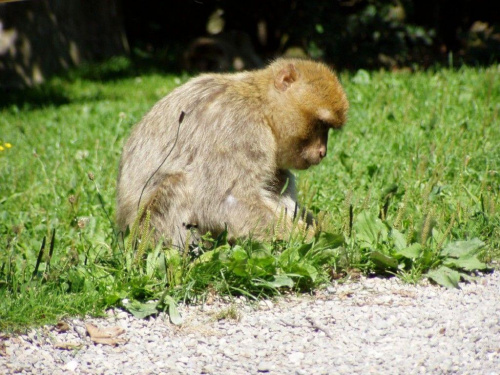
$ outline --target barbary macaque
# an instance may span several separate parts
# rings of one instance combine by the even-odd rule
[[[150,223],[155,229],[155,239],[183,249],[188,241],[193,241],[193,228],[198,236],[210,232],[215,236],[226,230],[230,239],[251,237],[262,240],[276,238],[285,240],[292,227],[302,229],[308,239],[314,235],[314,227],[303,218],[296,218],[297,208],[294,178],[289,169],[306,169],[319,163],[326,155],[329,129],[340,129],[346,121],[348,102],[343,89],[334,73],[324,64],[302,59],[278,59],[264,69],[233,74],[207,74],[194,78],[174,90],[155,105],[133,129],[123,149],[119,171],[117,191],[117,223],[121,230],[145,218],[145,212],[149,212]]]

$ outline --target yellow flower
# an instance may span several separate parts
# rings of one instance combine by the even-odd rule
[[[4,147],[0,145],[0,151],[4,151]]]
[[[7,142],[3,144],[5,145],[4,146],[7,148],[11,148],[12,146],[12,144]]]

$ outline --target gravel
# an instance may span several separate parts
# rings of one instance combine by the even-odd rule
[[[431,285],[408,286],[397,279],[363,278],[355,282],[335,284],[313,296],[286,296],[253,304],[238,298],[230,304],[219,302],[203,306],[179,306],[184,322],[180,327],[170,324],[165,316],[144,320],[137,319],[122,311],[110,311],[105,319],[67,319],[60,327],[48,326],[30,331],[25,335],[3,338],[0,342],[0,373],[47,374],[321,374],[381,374],[500,374],[500,272],[479,277],[476,283],[462,284],[461,290],[450,290]],[[85,331],[87,322],[103,328],[119,326],[126,332],[119,337],[126,342],[115,346],[94,344]],[[241,319],[215,319],[236,310]]]

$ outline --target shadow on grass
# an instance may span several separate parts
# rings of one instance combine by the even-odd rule
[[[14,107],[25,110],[50,106],[59,106],[75,101],[74,97],[70,96],[64,86],[64,82],[73,82],[78,80],[100,82],[109,82],[141,75],[156,74],[180,74],[181,72],[172,53],[165,52],[153,55],[142,52],[135,52],[131,57],[117,56],[103,62],[85,64],[53,77],[46,82],[37,86],[23,89],[0,88],[0,110],[5,108]],[[100,99],[86,97],[85,100]]]
[[[87,64],[73,70],[66,74],[67,78],[72,79],[81,79],[93,81],[107,82],[141,75],[156,74],[181,74],[181,70],[177,61],[177,55],[171,50],[158,51],[153,54],[138,50],[135,50],[130,57],[121,56],[112,58],[101,63]]]
[[[29,109],[50,106],[58,106],[70,103],[70,99],[62,87],[58,87],[49,83],[47,83],[35,87],[22,89],[4,89],[0,90],[0,109],[12,107],[16,107],[19,109]]]

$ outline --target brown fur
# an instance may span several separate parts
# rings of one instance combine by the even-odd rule
[[[211,232],[216,235],[227,227],[230,238],[252,235],[258,238],[265,238],[271,234],[280,236],[285,233],[271,233],[277,222],[281,222],[283,231],[289,230],[296,210],[294,178],[289,169],[305,169],[320,162],[326,154],[329,128],[339,128],[345,123],[348,104],[344,91],[333,72],[323,64],[305,60],[279,59],[263,70],[233,74],[212,74],[202,75],[177,88],[157,103],[134,128],[123,150],[118,179],[117,223],[122,231],[134,222],[140,205],[151,211],[151,223],[156,229],[157,238],[164,237],[170,239],[173,245],[183,247],[189,227],[196,226],[200,234]],[[288,181],[288,187],[281,193]]]

